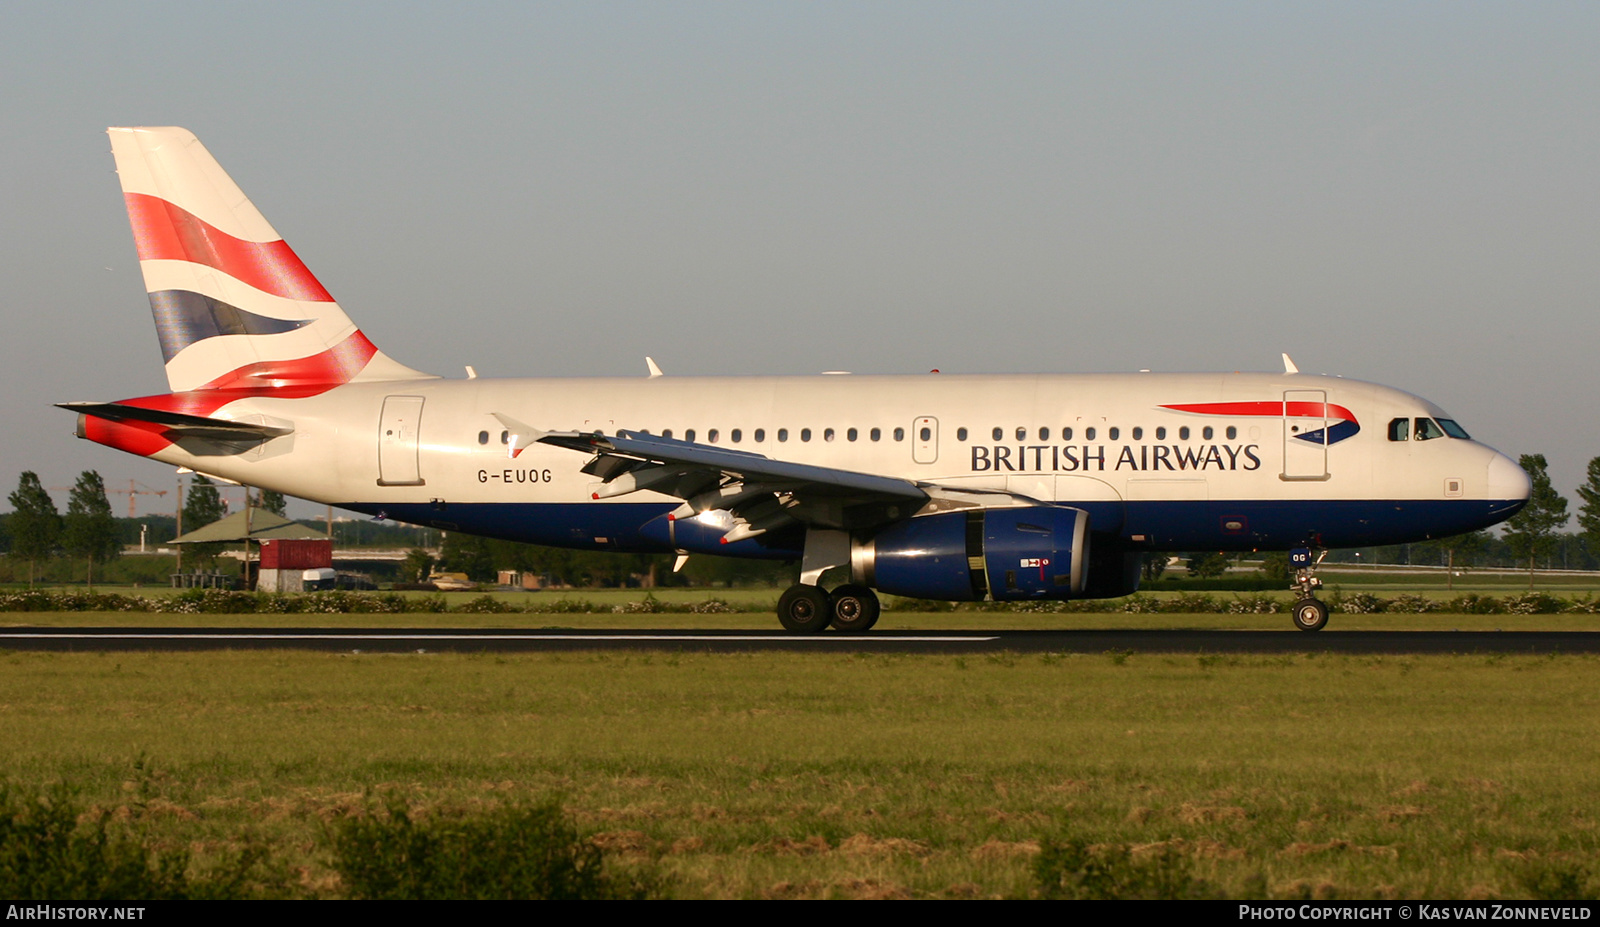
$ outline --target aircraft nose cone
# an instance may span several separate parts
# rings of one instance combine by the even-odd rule
[[[1521,508],[1530,497],[1532,486],[1530,477],[1517,462],[1502,454],[1496,453],[1491,459],[1487,468],[1487,495],[1489,500],[1499,502],[1514,502],[1513,511]]]

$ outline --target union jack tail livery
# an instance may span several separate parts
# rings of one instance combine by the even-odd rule
[[[319,391],[352,381],[411,379],[426,375],[399,365],[377,350],[191,132],[177,127],[127,127],[108,130],[172,392],[219,389]]]

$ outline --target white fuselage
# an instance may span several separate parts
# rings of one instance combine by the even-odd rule
[[[1151,550],[1241,549],[1393,543],[1457,533],[1497,522],[1527,498],[1526,477],[1513,461],[1474,440],[1452,438],[1392,440],[1391,421],[1444,418],[1437,406],[1400,391],[1340,377],[1253,374],[977,375],[411,380],[347,384],[307,398],[248,397],[218,408],[215,417],[291,425],[294,431],[239,454],[217,454],[201,444],[168,446],[150,456],[230,480],[407,521],[563,546],[644,549],[664,547],[627,531],[679,502],[647,490],[596,502],[599,480],[580,471],[588,457],[569,449],[535,444],[512,457],[496,412],[550,431],[642,431],[798,463],[883,475],[949,488],[993,490],[1091,510],[1093,530]]]

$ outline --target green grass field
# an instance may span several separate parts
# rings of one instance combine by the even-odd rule
[[[265,844],[305,896],[339,896],[342,886],[323,849],[327,829],[381,795],[400,794],[424,817],[492,809],[503,803],[556,796],[616,866],[660,875],[678,897],[980,897],[1025,895],[1034,889],[1028,868],[1041,841],[1060,838],[1133,846],[1135,859],[1170,848],[1220,892],[1249,897],[1526,897],[1553,882],[1594,891],[1600,820],[1592,782],[1600,755],[1600,661],[1592,657],[838,656],[796,654],[342,655],[272,652],[189,654],[10,654],[0,657],[0,726],[7,747],[0,771],[24,788],[69,781],[85,800],[158,845],[190,847],[200,868],[249,839]]]

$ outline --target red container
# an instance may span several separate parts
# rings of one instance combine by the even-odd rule
[[[275,569],[296,570],[332,567],[332,541],[328,539],[281,539],[261,541],[260,568],[265,569]]]

